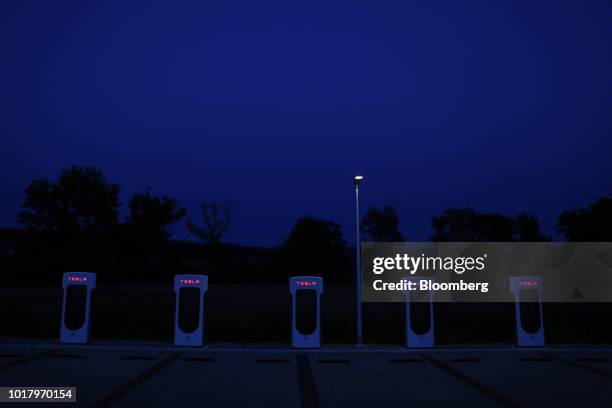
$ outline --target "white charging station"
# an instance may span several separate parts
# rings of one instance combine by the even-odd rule
[[[542,306],[542,285],[541,278],[536,276],[519,276],[510,278],[510,284],[515,300],[515,315],[517,338],[518,346],[525,347],[533,347],[544,346],[545,342],[544,331],[544,326]],[[528,293],[531,297],[527,298]]]
[[[63,276],[63,298],[60,334],[60,343],[87,343],[89,338],[89,326],[91,310],[91,292],[96,286],[96,274],[85,272],[66,272]]]
[[[174,346],[190,346],[195,347],[202,346],[204,341],[204,294],[208,288],[208,277],[203,275],[176,275],[174,281],[174,290],[176,294],[174,341]]]
[[[289,278],[290,292],[292,296],[292,348],[320,348],[320,296],[323,291],[323,278],[310,276],[299,276]]]
[[[405,290],[406,317],[406,348],[430,348],[434,346],[435,338],[434,334],[433,291],[429,291],[426,293],[422,291],[416,291]],[[433,283],[434,279],[427,277],[410,276],[405,278],[408,282],[414,282],[413,286],[418,289],[420,280],[427,280]],[[417,301],[413,298],[417,296],[421,297]],[[424,324],[416,324],[424,321]]]

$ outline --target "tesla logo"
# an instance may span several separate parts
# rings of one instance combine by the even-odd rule
[[[200,284],[200,279],[180,279],[179,282],[183,284]]]
[[[312,281],[297,281],[296,284],[298,286],[316,286],[316,282]]]
[[[528,280],[524,281],[520,281],[519,284],[522,287],[537,287],[538,285],[538,281],[534,280]]]
[[[80,277],[77,276],[73,277],[67,277],[67,281],[74,282],[85,282],[87,281],[87,277]]]

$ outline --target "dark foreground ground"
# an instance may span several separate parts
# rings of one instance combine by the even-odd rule
[[[409,351],[398,347],[367,347],[363,349],[339,346],[310,351],[297,351],[273,346],[254,348],[211,346],[201,349],[180,349],[162,346],[144,346],[108,344],[85,346],[61,346],[51,342],[13,342],[6,340],[0,347],[0,386],[77,386],[77,403],[68,406],[162,407],[215,407],[238,406],[279,407],[382,407],[439,406],[464,407],[487,406],[567,406],[610,407],[612,403],[612,348],[553,348],[531,349],[501,348],[453,348]]]
[[[258,343],[267,342],[290,344],[290,296],[287,284],[213,284],[205,295],[206,342]],[[91,336],[92,340],[133,340],[172,343],[175,305],[175,297],[171,286],[99,286],[92,294]],[[436,303],[434,321],[437,345],[446,345],[493,343],[511,345],[515,344],[514,303]],[[57,287],[0,287],[0,337],[22,338],[26,337],[57,338],[59,333],[62,299],[62,288]],[[593,304],[577,302],[544,304],[544,319],[547,344],[612,344],[612,303]],[[323,344],[338,343],[351,343],[355,341],[355,291],[353,285],[325,285],[325,290],[321,297],[321,332]],[[363,303],[364,339],[367,343],[403,345],[405,340],[405,305],[400,303]]]

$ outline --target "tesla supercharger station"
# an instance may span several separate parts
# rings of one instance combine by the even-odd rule
[[[304,276],[292,277],[289,280],[290,291],[292,298],[292,348],[320,348],[320,296],[323,291],[323,278],[319,277]]]
[[[204,294],[208,288],[208,277],[203,275],[176,275],[174,281],[174,288],[176,295],[174,342],[174,346],[202,346],[204,337]]]
[[[63,297],[62,314],[60,336],[60,343],[87,343],[89,335],[89,327],[91,308],[91,292],[96,286],[96,274],[85,272],[66,272],[63,276]]]
[[[543,346],[545,344],[542,305],[542,283],[540,277],[533,276],[510,277],[511,291],[513,292],[515,300],[515,315],[518,346],[529,347]]]
[[[424,292],[419,290],[414,293],[409,290],[405,290],[406,302],[406,348],[428,348],[434,346],[434,324],[433,301],[433,291]],[[419,281],[424,280],[428,280],[433,282],[433,278],[411,276],[404,279],[415,283],[416,287],[419,288]],[[421,298],[417,301],[412,298],[417,295]]]

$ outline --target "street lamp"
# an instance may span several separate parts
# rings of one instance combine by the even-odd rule
[[[357,317],[357,346],[363,346],[362,327],[362,316],[361,293],[361,285],[360,250],[360,227],[359,204],[359,186],[363,180],[363,176],[358,175],[354,177],[356,218],[356,295]]]

